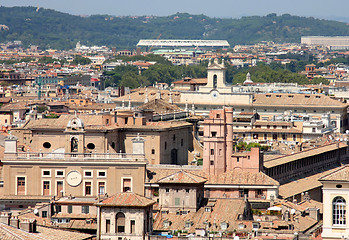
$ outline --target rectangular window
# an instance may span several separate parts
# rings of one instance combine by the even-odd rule
[[[67,212],[71,214],[73,211],[72,212],[72,208],[73,210],[72,205],[68,205],[67,208]]]
[[[17,195],[25,195],[25,177],[17,177]]]
[[[152,149],[151,152],[151,154],[155,154],[155,149]]]
[[[282,139],[284,140],[288,139],[287,138],[286,134],[282,134]]]
[[[62,197],[64,192],[63,187],[63,181],[57,181],[57,190],[56,188],[57,194],[56,192],[57,196],[58,196]]]
[[[92,185],[91,187],[92,183],[90,182],[85,182],[85,196],[93,195],[92,194]]]
[[[247,189],[239,189],[240,197],[244,197],[246,195],[248,198],[249,190]]]
[[[98,171],[98,177],[106,177],[106,171]]]
[[[42,211],[42,216],[43,218],[47,218],[47,211]]]
[[[56,212],[57,213],[61,213],[62,212],[61,209],[61,205],[57,205],[55,206]]]
[[[42,170],[42,176],[45,177],[50,177],[51,175],[51,171],[49,170]]]
[[[43,195],[46,196],[50,195],[50,181],[43,181]]]
[[[214,149],[210,149],[210,155],[214,155]]]
[[[110,219],[106,219],[106,233],[110,233]]]
[[[89,214],[89,206],[82,206],[82,211],[81,209],[82,213],[87,214]]]
[[[99,195],[104,194],[105,194],[105,182],[99,182],[98,185],[98,194],[101,194]]]
[[[125,179],[124,177],[123,182],[123,192],[131,192],[131,179]]]
[[[217,133],[218,132],[212,131],[211,133],[211,137],[216,137]]]
[[[62,170],[57,170],[56,173],[56,177],[64,177],[64,171]]]
[[[179,206],[180,204],[180,198],[175,198],[175,206]]]
[[[133,233],[135,233],[135,220],[131,220],[130,223],[131,229],[130,227],[130,231],[131,235]]]
[[[92,173],[92,171],[88,170],[87,172],[85,169],[84,173],[84,177],[85,177],[89,178],[93,176]]]
[[[169,192],[169,188],[167,188],[164,190],[168,193]]]
[[[181,146],[185,145],[184,144],[184,140],[182,138],[181,140]]]

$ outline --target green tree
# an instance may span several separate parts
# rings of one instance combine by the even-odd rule
[[[50,63],[54,63],[55,61],[56,60],[51,57],[43,56],[45,57],[40,58],[38,61],[38,63],[46,64]]]
[[[91,60],[89,58],[80,56],[81,55],[77,55],[72,62],[73,64],[78,65],[78,64],[83,65],[87,65],[91,63]]]
[[[119,82],[119,86],[129,87],[133,89],[139,87],[140,85],[138,81],[137,80],[138,75],[132,72],[126,72],[122,77],[121,81]]]

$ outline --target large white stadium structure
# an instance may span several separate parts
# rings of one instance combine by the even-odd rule
[[[334,50],[337,49],[349,49],[349,36],[302,36],[301,39],[301,44],[310,45],[315,45],[324,46]]]
[[[230,46],[228,42],[229,41],[223,40],[163,40],[149,39],[147,40],[140,40],[137,45],[137,47],[155,47],[164,48],[173,47],[177,48],[182,47],[200,47],[205,48],[209,47],[210,48],[229,48]]]

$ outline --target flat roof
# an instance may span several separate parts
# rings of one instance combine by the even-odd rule
[[[230,45],[227,40],[175,40],[166,40],[146,39],[142,39],[138,42],[137,46],[156,47],[230,47]]]

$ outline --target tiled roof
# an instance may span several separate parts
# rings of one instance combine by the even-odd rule
[[[292,123],[291,122],[281,121],[270,121],[256,120],[254,124],[254,125],[269,126],[267,125],[272,126],[292,126]]]
[[[276,186],[280,184],[275,180],[265,174],[266,173],[260,172],[255,172],[257,173],[238,170],[233,170],[229,172],[227,172],[219,175],[213,176],[215,175],[210,175],[204,176],[209,180],[204,184],[218,184],[237,185],[241,184],[248,185],[261,185]]]
[[[318,188],[322,186],[322,183],[318,180],[323,176],[325,176],[343,167],[338,167],[334,169],[333,169],[323,172],[315,174],[311,176],[299,179],[286,184],[280,186],[279,189],[279,195],[280,195],[284,198],[286,198],[294,196],[313,189]]]
[[[343,148],[348,146],[345,144],[340,142],[337,147],[337,143],[333,143],[323,146],[315,148],[288,155],[277,158],[271,159],[273,160],[264,161],[264,167],[269,168],[277,166],[283,164],[301,159],[303,159],[307,157],[318,155],[326,152],[335,150],[339,148]]]
[[[87,222],[86,219],[69,219],[71,220],[67,223],[60,223],[59,226],[60,228],[73,229],[88,229],[95,230],[97,229],[97,225],[95,221],[93,221],[90,223]]]
[[[75,117],[74,115],[61,115],[60,117],[56,119],[52,119],[46,118],[35,120],[31,120],[22,128],[27,129],[45,129],[49,128],[58,129],[64,129],[66,128],[69,121]],[[105,123],[102,115],[79,115],[78,118],[79,118],[83,121],[85,130],[86,129],[92,129],[96,128],[101,129],[106,129]]]
[[[308,107],[339,107],[343,108],[347,106],[347,104],[334,100],[327,96],[319,94],[299,94],[277,93],[269,93],[265,94],[254,94],[254,100],[253,105],[258,106],[284,106],[293,107],[298,106],[303,107],[301,106]]]
[[[153,100],[138,107],[138,109],[143,110],[152,110],[157,113],[166,112],[173,112],[184,111],[176,105],[172,104],[169,103],[162,99],[153,99]]]
[[[173,82],[173,84],[200,84],[207,84],[207,78],[194,78],[187,80],[188,79],[184,79],[177,81]]]
[[[180,184],[182,183],[197,184],[206,182],[206,179],[202,177],[198,176],[188,172],[182,170],[175,173],[160,179],[156,182],[161,183],[175,183]]]
[[[345,182],[349,182],[349,165],[344,165],[346,166],[341,167],[335,171],[324,176],[319,179],[321,181],[336,181]]]
[[[285,201],[281,202],[281,206],[282,205],[288,208],[292,208],[298,211],[304,212],[305,211],[310,208],[318,208],[320,211],[321,214],[323,211],[323,206],[322,202],[319,202],[311,199],[308,201],[303,201],[296,203],[291,202],[289,201]]]
[[[27,104],[24,102],[17,102],[15,103],[11,103],[3,105],[0,109],[2,111],[6,111],[19,110],[23,110],[28,109]]]
[[[211,184],[220,185],[236,185],[240,184],[249,185],[258,185],[277,186],[280,184],[276,181],[262,172],[258,172],[254,173],[240,170],[235,170],[228,172],[215,176],[209,175],[205,173],[202,169],[198,170],[185,170],[186,173],[206,179],[205,185]],[[162,179],[166,179],[175,174],[178,173],[178,169],[170,169],[152,168],[151,166],[146,168],[152,173],[147,175],[152,177],[151,179],[147,178],[146,182],[152,183],[156,183]]]
[[[107,206],[128,207],[146,207],[155,204],[155,201],[152,200],[132,192],[121,192],[123,193],[118,193],[104,200],[100,203],[99,203],[95,205],[103,206]]]
[[[239,215],[243,213],[245,204],[242,199],[217,199],[214,203],[211,211],[209,212],[205,211],[205,207],[200,208],[197,212],[190,212],[189,214],[181,215],[176,215],[176,213],[160,214],[155,220],[153,227],[155,231],[181,230],[185,230],[191,233],[195,232],[195,229],[201,228],[205,230],[205,226],[204,222],[210,222],[209,231],[220,231],[220,224],[224,222],[228,223],[228,227],[227,231],[233,231],[241,221],[237,220]],[[171,223],[169,227],[164,227],[164,221],[168,220]],[[189,228],[184,227],[186,222],[192,222]]]
[[[96,110],[109,109],[113,109],[115,108],[115,104],[107,103],[94,103],[90,105],[89,104],[85,105],[74,104],[72,103],[68,103],[67,106],[68,106],[70,110]]]
[[[58,229],[49,228],[47,227],[37,226],[37,232],[35,233],[29,233],[24,231],[20,229],[15,228],[11,226],[0,223],[0,239],[9,240],[16,240],[20,239],[31,240],[64,240],[68,239],[73,240],[79,240],[92,239],[92,235],[87,234],[83,233],[72,232]]]
[[[120,102],[124,100],[125,104],[127,104],[130,98],[131,103],[134,102],[144,102],[144,101],[146,97],[146,93],[145,88],[140,88],[142,89],[137,89],[136,91],[121,97],[114,99],[115,100],[113,101]],[[171,94],[173,102],[179,102],[180,98],[180,92],[174,91],[164,90],[160,90],[161,95],[161,99],[168,102]],[[149,101],[151,101],[156,98],[157,93],[159,89],[153,88],[149,88],[148,86],[147,91],[149,93],[147,93]]]

